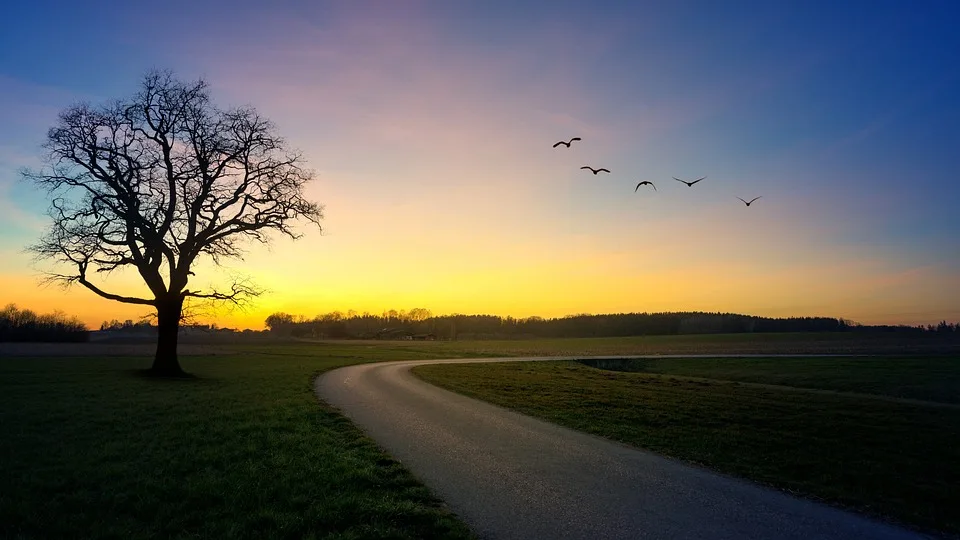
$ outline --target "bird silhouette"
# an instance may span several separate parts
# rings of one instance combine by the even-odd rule
[[[636,193],[641,185],[648,185],[652,186],[657,192],[657,190],[656,186],[651,182],[649,181],[642,181],[637,184],[635,191]]]
[[[574,137],[567,141],[560,141],[554,144],[552,148],[556,148],[561,145],[565,145],[568,149],[570,147],[572,142],[575,141],[579,141],[583,140],[579,137]]]
[[[610,173],[609,169],[603,168],[595,169],[591,167],[587,166],[584,166],[580,168],[583,169],[587,169],[591,171],[596,176],[599,172],[603,172]]]
[[[762,196],[758,196],[751,200],[749,202],[739,197],[736,197],[740,200],[748,207],[759,198],[762,198]]]
[[[675,177],[672,178],[674,179],[685,184],[689,187],[690,187],[706,178],[706,176],[705,176],[693,181],[689,182]]]

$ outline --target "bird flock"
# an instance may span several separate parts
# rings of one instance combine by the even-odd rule
[[[582,141],[581,137],[574,137],[566,141],[561,140],[555,143],[552,147],[555,149],[561,146],[570,148],[573,142]],[[602,172],[610,174],[611,172],[608,168],[595,168],[591,166],[583,166],[579,169],[591,171],[595,176]],[[695,180],[689,181],[675,177],[671,177],[675,180],[684,184],[688,187],[691,187],[707,178],[706,175]],[[635,188],[635,194],[643,186],[648,185],[658,192],[656,185],[650,181],[645,180],[639,182]],[[748,201],[740,197],[735,197],[748,207],[763,196],[758,196]]]

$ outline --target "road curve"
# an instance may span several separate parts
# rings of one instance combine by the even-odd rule
[[[552,360],[572,360],[573,357],[407,361],[356,365],[329,371],[317,379],[315,390],[322,400],[338,408],[447,503],[483,539],[799,539],[902,539],[927,538],[920,534],[689,465],[645,451],[552,424],[430,385],[410,374],[411,367],[425,364]]]

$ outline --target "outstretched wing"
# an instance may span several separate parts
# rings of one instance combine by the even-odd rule
[[[562,144],[567,144],[563,141],[559,141],[553,145],[553,148],[555,148]]]
[[[655,189],[656,191],[657,189],[656,187],[652,182],[648,181],[643,181],[639,183],[638,182],[635,192],[639,189],[640,186],[645,185],[649,185]]]
[[[748,207],[750,203],[749,203],[745,200],[739,197],[735,197],[740,200],[745,204],[746,204]]]
[[[707,177],[705,176],[693,181],[687,184],[692,186],[692,185],[697,183],[701,181]]]
[[[579,137],[575,137],[571,139],[570,142],[576,141],[580,141],[583,140]]]
[[[687,184],[689,183],[685,181],[676,177],[671,177],[675,180],[681,182],[685,184]]]
[[[598,168],[596,172],[605,172],[610,173],[609,169],[601,168],[599,170]]]
[[[751,200],[749,204],[753,203],[754,202],[760,198],[762,198],[762,196],[758,196]]]
[[[587,169],[592,171],[594,170],[590,167],[588,166],[584,166],[579,169]]]

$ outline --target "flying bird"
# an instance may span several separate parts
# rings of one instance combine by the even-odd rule
[[[591,171],[596,176],[599,172],[603,172],[610,173],[609,169],[603,168],[595,169],[591,167],[587,166],[584,166],[580,168],[583,169],[587,169]]]
[[[637,184],[635,191],[636,193],[641,185],[649,185],[655,189],[656,192],[657,190],[656,186],[651,182],[649,181],[642,181]]]
[[[580,141],[583,140],[579,137],[574,137],[567,141],[560,141],[554,144],[552,148],[555,148],[561,145],[565,145],[568,149],[570,147],[572,142],[576,141]]]
[[[706,176],[705,176],[693,181],[689,182],[675,177],[672,178],[674,179],[685,184],[689,187],[690,187],[706,178]]]
[[[736,197],[740,200],[748,207],[759,198],[762,198],[762,196],[758,196],[751,200],[749,202],[739,197]]]

